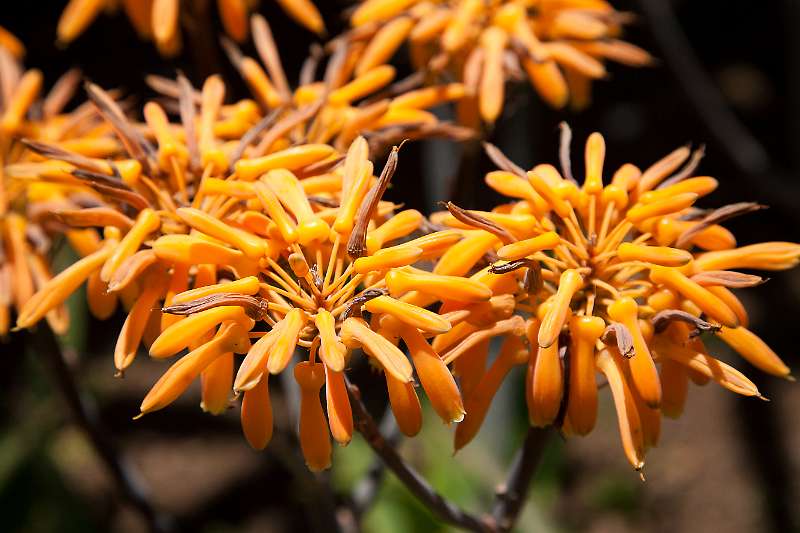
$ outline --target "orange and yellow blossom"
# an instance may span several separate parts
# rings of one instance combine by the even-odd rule
[[[439,415],[448,423],[461,420],[464,413],[460,394],[450,371],[426,339],[450,330],[449,320],[432,311],[401,300],[410,287],[436,299],[451,290],[464,302],[477,303],[489,300],[488,290],[477,282],[413,269],[414,262],[440,256],[462,236],[453,232],[436,232],[392,245],[419,230],[423,215],[410,209],[396,213],[394,204],[380,200],[398,163],[396,147],[379,178],[374,176],[367,140],[358,136],[345,154],[323,143],[293,143],[280,136],[284,148],[249,159],[240,139],[226,140],[235,131],[246,132],[258,115],[250,100],[224,106],[224,86],[218,77],[210,77],[198,95],[183,77],[177,83],[181,123],[171,123],[164,109],[153,101],[145,104],[143,126],[129,120],[109,93],[91,84],[86,85],[92,104],[125,147],[111,158],[81,158],[42,142],[31,147],[48,159],[31,170],[39,172],[37,185],[65,179],[97,190],[99,206],[89,211],[57,212],[63,223],[102,229],[104,238],[95,250],[46,283],[20,310],[16,327],[31,328],[86,281],[89,298],[120,297],[128,313],[114,351],[114,364],[121,375],[132,363],[142,343],[153,358],[168,358],[188,349],[165,373],[141,402],[142,415],[168,406],[199,376],[202,380],[202,409],[216,414],[226,409],[234,392],[243,394],[242,427],[252,447],[265,448],[272,434],[272,416],[267,379],[291,366],[301,390],[300,434],[303,453],[310,468],[317,470],[330,466],[330,436],[345,445],[354,429],[344,374],[353,350],[361,348],[384,373],[392,407],[404,432],[417,433],[421,412],[414,385],[415,373]],[[292,362],[299,347],[307,353],[298,364]],[[318,395],[324,385],[327,410],[322,408]],[[54,176],[46,171],[54,163],[61,165]],[[235,354],[246,355],[236,371]],[[410,358],[397,346],[401,341],[408,347]]]
[[[643,171],[628,163],[604,179],[605,141],[596,132],[586,140],[584,181],[580,184],[571,175],[568,146],[562,149],[562,170],[544,163],[526,171],[507,159],[495,146],[487,145],[489,155],[501,169],[486,175],[487,185],[514,200],[489,212],[465,211],[449,203],[449,211],[432,215],[432,222],[461,230],[465,236],[435,265],[434,272],[453,271],[490,287],[501,314],[490,319],[470,305],[449,301],[440,310],[454,328],[434,338],[432,345],[460,378],[467,416],[455,431],[456,450],[473,439],[503,378],[517,365],[527,365],[526,398],[532,426],[556,425],[565,435],[590,433],[597,421],[598,373],[604,377],[616,405],[623,447],[630,464],[641,471],[647,449],[658,444],[661,416],[678,417],[684,409],[689,380],[702,385],[711,380],[740,395],[762,398],[756,386],[739,371],[709,354],[703,339],[716,335],[759,370],[790,379],[790,369],[748,326],[747,312],[733,291],[762,284],[763,278],[739,270],[779,270],[791,268],[800,263],[800,244],[773,241],[739,247],[733,235],[720,224],[728,218],[760,210],[759,204],[739,203],[712,210],[699,210],[694,203],[718,187],[714,178],[694,174],[701,155],[682,147]],[[505,339],[499,355],[487,366],[488,340],[499,335]]]
[[[545,102],[552,107],[561,108],[570,102],[573,108],[580,109],[588,105],[592,81],[606,77],[605,61],[610,60],[632,66],[643,66],[652,63],[649,54],[637,47],[619,39],[622,27],[631,17],[627,14],[618,12],[605,0],[504,0],[488,2],[481,0],[449,0],[438,2],[423,0],[363,0],[351,16],[352,29],[346,37],[365,50],[356,65],[356,72],[363,72],[389,60],[403,42],[407,42],[417,68],[436,73],[446,70],[460,81],[467,97],[461,102],[459,112],[462,123],[473,126],[483,121],[493,124],[502,112],[506,82],[526,77]]]
[[[189,5],[181,5],[181,0],[123,0],[119,3],[115,0],[69,0],[60,17],[57,28],[58,43],[67,44],[75,40],[85,31],[103,11],[114,11],[121,2],[121,7],[136,31],[142,39],[153,41],[162,55],[173,56],[179,53],[182,47],[181,16],[196,17],[203,15],[196,8],[192,14],[187,15],[181,11],[192,11]],[[227,35],[239,42],[243,42],[248,36],[248,17],[257,7],[255,0],[215,0],[221,23]],[[319,35],[325,34],[325,26],[321,15],[311,0],[277,0],[287,15],[309,30]]]
[[[67,240],[79,255],[86,256],[96,251],[100,245],[100,238],[95,232],[77,228],[66,228],[52,213],[58,209],[73,210],[93,207],[100,199],[91,189],[69,180],[39,183],[36,178],[40,170],[59,175],[59,165],[44,163],[33,147],[44,143],[56,150],[69,150],[75,160],[111,154],[120,149],[120,145],[88,106],[80,106],[70,111],[65,110],[80,81],[80,72],[72,69],[63,76],[45,93],[42,73],[37,69],[26,69],[19,60],[24,54],[24,47],[10,34],[0,28],[0,86],[4,87],[0,101],[0,338],[9,334],[13,310],[20,311],[36,292],[52,279],[48,257],[54,235],[63,233]],[[59,305],[49,310],[45,317],[55,332],[64,333],[69,325],[66,307]],[[94,313],[104,314],[108,303],[93,300],[89,302]]]
[[[357,136],[362,135],[368,139],[371,153],[381,154],[393,145],[408,140],[432,137],[443,137],[460,140],[474,136],[474,131],[439,119],[431,110],[437,106],[462,100],[466,94],[461,83],[442,84],[421,88],[421,80],[410,79],[396,80],[396,69],[391,65],[380,63],[365,69],[358,68],[366,52],[363,46],[338,36],[323,48],[312,49],[301,70],[298,82],[292,89],[283,68],[280,56],[267,21],[257,14],[251,18],[251,32],[259,61],[246,55],[230,40],[223,40],[223,45],[232,63],[239,72],[266,116],[253,133],[261,136],[247,152],[250,157],[259,157],[281,148],[288,138],[303,137],[307,142],[331,144],[343,153]],[[269,135],[259,135],[266,127],[271,130]]]

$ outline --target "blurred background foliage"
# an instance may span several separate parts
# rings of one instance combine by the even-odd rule
[[[502,119],[488,137],[522,167],[557,159],[557,123],[565,117],[573,128],[576,173],[580,171],[583,139],[593,130],[604,132],[608,146],[608,169],[629,161],[643,167],[684,142],[707,143],[707,153],[700,172],[720,178],[721,186],[708,202],[715,206],[745,200],[771,204],[771,209],[730,223],[742,244],[760,239],[800,241],[798,170],[800,161],[800,4],[793,0],[766,2],[694,2],[670,1],[693,49],[724,103],[765,150],[767,158],[749,169],[736,164],[737,146],[725,145],[720,125],[703,120],[684,90],[697,80],[679,78],[666,60],[644,71],[612,66],[610,80],[595,84],[593,107],[580,114],[555,112],[544,107],[527,87],[515,87]],[[794,420],[800,393],[795,385],[751,372],[770,403],[740,398],[712,386],[692,388],[685,417],[664,423],[661,445],[649,453],[644,485],[623,459],[611,400],[604,393],[597,430],[589,437],[565,442],[554,435],[535,480],[531,500],[519,522],[518,531],[555,532],[660,531],[799,531],[800,427]],[[70,301],[72,328],[63,345],[82,390],[96,401],[106,432],[141,471],[157,506],[174,517],[184,531],[330,531],[325,512],[337,504],[325,489],[332,485],[338,498],[351,492],[373,466],[374,456],[360,437],[336,453],[332,472],[315,477],[304,470],[288,419],[276,405],[277,436],[264,454],[251,451],[239,432],[236,409],[216,418],[200,412],[196,387],[168,409],[131,422],[144,393],[164,369],[162,362],[143,359],[121,380],[113,378],[111,354],[122,316],[100,324],[88,319],[81,293]],[[33,349],[28,336],[19,333],[0,346],[0,530],[15,532],[141,531],[142,521],[120,498],[86,439],[72,424],[42,354]],[[149,96],[144,74],[173,75],[179,67],[198,85],[205,74],[221,71],[229,85],[229,98],[245,96],[245,89],[208,34],[206,43],[189,43],[178,62],[164,62],[150,45],[139,42],[124,17],[103,16],[67,51],[54,47],[55,24],[64,1],[6,2],[0,12],[0,24],[18,35],[28,47],[27,65],[42,68],[49,84],[70,66],[79,66],[87,78],[105,87],[120,87],[141,103]],[[467,509],[485,509],[528,425],[519,371],[502,388],[476,441],[453,457],[451,432],[428,411],[420,438],[399,442],[401,453],[443,493]],[[485,208],[498,200],[480,178],[492,166],[474,146],[458,147],[441,140],[405,147],[389,198],[429,213],[439,200],[454,196],[464,207]],[[769,283],[745,295],[753,328],[796,369],[800,275],[779,272]],[[365,532],[447,531],[388,473],[363,519]],[[272,2],[264,1],[261,10],[270,21],[290,76],[295,76],[313,38],[289,20]],[[651,30],[662,21],[641,19],[628,32],[629,40],[664,58]],[[317,0],[332,34],[343,28],[343,1]],[[640,13],[643,2],[617,1],[616,8]],[[55,261],[68,265],[72,251],[61,245]],[[746,373],[746,363],[730,358]],[[408,72],[406,57],[396,60]],[[369,405],[378,414],[382,405]]]

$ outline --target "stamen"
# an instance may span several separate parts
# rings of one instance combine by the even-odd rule
[[[337,231],[333,244],[325,274],[323,284],[323,295],[327,295],[330,287],[331,277],[332,277],[334,264],[338,256],[338,253],[341,241],[341,236]]]

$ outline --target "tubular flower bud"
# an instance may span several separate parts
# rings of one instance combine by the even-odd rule
[[[173,355],[189,345],[200,335],[225,321],[234,321],[246,325],[252,322],[246,315],[242,307],[238,306],[222,306],[206,310],[192,315],[184,320],[174,323],[163,331],[150,347],[150,355],[159,358],[164,358]]]
[[[229,244],[235,248],[241,250],[244,254],[253,259],[260,259],[265,253],[266,249],[263,240],[258,237],[240,229],[232,227],[197,209],[189,208],[179,208],[176,213],[187,225],[199,231]]]
[[[423,388],[428,396],[434,409],[445,423],[461,422],[464,417],[465,412],[460,392],[447,366],[418,330],[410,326],[406,326],[401,331],[401,336],[406,344]]]
[[[705,288],[689,279],[677,269],[672,269],[659,267],[651,269],[651,280],[655,283],[663,284],[674,291],[679,293],[687,299],[695,304],[710,317],[729,327],[737,327],[739,323],[736,314],[721,300]]]
[[[482,284],[456,276],[449,276],[433,274],[417,270],[412,271],[393,269],[386,275],[387,287],[392,295],[399,296],[411,290],[415,290],[435,297],[442,300],[453,300],[465,302],[476,302],[488,300],[492,295],[490,290]]]
[[[641,422],[632,391],[624,378],[624,374],[621,369],[622,363],[618,355],[616,357],[607,350],[603,350],[598,354],[597,363],[598,367],[604,374],[608,380],[615,404],[623,448],[628,460],[635,470],[641,471],[644,466],[644,441]]]
[[[217,415],[223,413],[228,406],[231,395],[233,376],[233,368],[234,358],[232,352],[227,352],[218,358],[202,371],[201,376],[201,408],[205,411]]]
[[[293,354],[299,339],[300,332],[305,324],[307,318],[305,313],[299,309],[292,309],[285,317],[282,321],[281,328],[281,335],[277,338],[272,346],[267,363],[267,370],[272,374],[277,374],[284,370],[288,364],[290,359]]]
[[[629,360],[633,383],[639,394],[650,407],[657,408],[661,400],[661,389],[656,368],[638,321],[638,306],[632,298],[626,297],[616,301],[608,307],[608,315],[610,319],[625,326],[632,337],[633,353]]]
[[[683,266],[692,261],[693,257],[688,251],[665,247],[655,246],[638,245],[630,243],[622,243],[618,248],[618,258],[622,261],[640,261],[657,265],[671,267],[676,267]]]
[[[317,313],[315,320],[315,324],[319,332],[319,337],[321,341],[319,352],[321,358],[328,368],[335,372],[341,372],[344,368],[345,360],[344,360],[347,348],[338,338],[335,331],[335,320],[331,313],[321,308]]]
[[[499,258],[509,261],[513,261],[533,254],[540,251],[553,249],[560,243],[560,239],[555,232],[547,232],[536,237],[507,245],[499,249],[497,253]]]
[[[406,266],[416,262],[423,253],[422,249],[412,246],[397,246],[376,251],[373,255],[356,259],[353,264],[354,271],[359,274],[364,274],[373,271],[387,270],[392,268]]]
[[[387,372],[385,375],[390,406],[396,420],[398,427],[403,434],[407,436],[412,437],[418,434],[421,428],[422,422],[422,412],[420,403],[412,382],[405,382],[396,378],[393,374]]]
[[[273,420],[270,396],[269,395],[268,376],[264,375],[253,388],[244,392],[241,410],[241,423],[244,435],[251,447],[257,450],[265,449],[271,439],[273,431]]]
[[[593,316],[589,317],[582,317],[574,316],[570,318],[569,327],[571,345],[569,349],[570,364],[568,410],[568,414],[573,431],[579,435],[587,435],[594,427],[597,416],[597,387],[595,375],[595,345],[605,329],[605,324],[602,318]]]
[[[749,362],[764,372],[781,377],[789,377],[790,370],[777,354],[770,349],[759,337],[744,327],[731,328],[723,327],[716,333],[722,340]]]
[[[395,345],[379,334],[373,331],[361,320],[354,318],[347,318],[343,324],[340,336],[345,345],[352,347],[361,345],[368,354],[375,358],[394,379],[400,382],[407,383],[412,381],[412,368],[406,357]]]
[[[559,344],[555,342],[547,347],[531,347],[531,359],[526,384],[530,391],[529,414],[531,425],[540,427],[550,425],[557,417],[564,392],[564,379],[562,366],[559,356]]]
[[[221,357],[233,347],[242,333],[242,329],[237,323],[230,323],[220,328],[214,339],[204,344],[181,358],[160,378],[147,395],[140,406],[141,414],[146,414],[164,408],[184,392],[195,378],[205,369],[216,360]]]
[[[295,366],[294,375],[301,391],[299,430],[301,447],[306,464],[311,471],[320,471],[330,467],[332,450],[327,422],[319,398],[319,393],[325,382],[324,365],[320,363],[302,362]]]
[[[557,339],[563,325],[564,325],[568,315],[572,298],[583,283],[583,278],[576,272],[572,270],[567,270],[561,276],[557,292],[548,311],[545,315],[539,328],[538,337],[538,345],[543,348],[547,348],[553,344]]]
[[[28,328],[32,326],[58,305],[62,304],[72,292],[91,276],[110,257],[113,247],[109,245],[80,260],[57,275],[48,282],[34,295],[28,300],[19,312],[17,319],[17,328]]]
[[[392,298],[388,296],[380,296],[364,303],[364,309],[373,313],[383,313],[391,315],[401,322],[427,332],[438,334],[443,333],[450,330],[451,326],[449,322],[437,314],[427,310]]]
[[[352,411],[343,372],[336,372],[326,365],[325,367],[326,383],[326,403],[330,429],[332,436],[340,445],[345,446],[350,442],[353,432],[353,418]]]

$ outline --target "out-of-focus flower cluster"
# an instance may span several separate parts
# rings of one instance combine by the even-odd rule
[[[68,112],[64,111],[80,82],[80,72],[74,69],[67,72],[44,95],[42,72],[36,69],[25,70],[21,62],[25,47],[12,35],[0,27],[0,337],[7,337],[11,323],[12,309],[21,310],[36,291],[48,283],[52,276],[49,258],[53,233],[62,233],[79,255],[87,255],[98,247],[99,239],[95,232],[82,229],[66,228],[51,213],[55,205],[75,210],[93,204],[90,190],[75,183],[42,183],[37,180],[41,158],[29,149],[31,145],[41,142],[74,153],[78,157],[105,157],[121,149],[119,142],[109,136],[110,129],[104,127],[87,104]],[[45,315],[50,326],[56,333],[65,333],[68,322],[67,309],[58,305]]]
[[[720,224],[731,217],[757,211],[764,206],[744,202],[710,210],[695,207],[695,201],[716,189],[718,180],[694,173],[703,153],[681,147],[643,171],[631,164],[625,164],[604,181],[605,142],[600,133],[591,134],[585,146],[585,177],[580,184],[572,176],[567,133],[562,137],[561,170],[543,163],[525,172],[490,144],[486,150],[500,169],[486,175],[486,184],[514,200],[489,212],[466,211],[450,204],[449,211],[433,215],[433,222],[462,230],[464,239],[450,247],[433,271],[466,276],[484,262],[491,262],[470,276],[494,290],[488,306],[505,311],[502,321],[475,319],[473,309],[460,305],[444,305],[440,311],[455,327],[434,339],[432,345],[459,378],[467,417],[455,429],[455,449],[463,447],[475,436],[500,385],[515,365],[527,365],[525,397],[532,426],[557,425],[565,435],[585,435],[593,429],[597,417],[599,372],[614,398],[625,453],[632,466],[641,471],[647,449],[658,444],[661,416],[678,417],[683,410],[690,381],[702,385],[711,380],[738,394],[761,398],[758,388],[742,373],[707,352],[705,341],[716,336],[759,370],[790,379],[790,369],[748,326],[748,314],[734,291],[758,285],[765,279],[739,270],[781,270],[795,267],[800,260],[800,245],[787,242],[765,242],[738,247],[735,237]],[[504,339],[498,356],[487,365],[489,342],[496,336]],[[424,306],[424,296],[412,302]]]
[[[181,24],[195,27],[195,33],[201,31],[202,22],[198,18],[207,16],[208,1],[183,2],[175,0],[69,0],[60,17],[57,29],[57,40],[63,44],[68,44],[80,36],[102,12],[113,12],[121,7],[142,39],[153,41],[162,55],[173,56],[179,53],[182,47]],[[248,16],[257,6],[259,0],[216,0],[219,17],[226,34],[237,41],[242,42],[248,37]],[[325,26],[321,15],[311,0],[277,0],[282,9],[297,22],[315,34],[324,34]]]
[[[413,0],[364,0],[351,15],[352,30],[345,37],[364,50],[356,72],[372,68],[388,60],[403,43],[407,41],[415,68],[432,73],[448,72],[462,83],[468,96],[460,105],[459,116],[463,124],[475,126],[482,120],[493,124],[503,109],[506,81],[527,78],[545,102],[554,108],[563,108],[569,101],[576,110],[589,104],[592,81],[606,77],[605,61],[609,60],[632,66],[643,66],[651,63],[651,56],[642,49],[619,39],[623,25],[632,18],[629,14],[618,12],[604,0],[448,0],[440,2]]]

